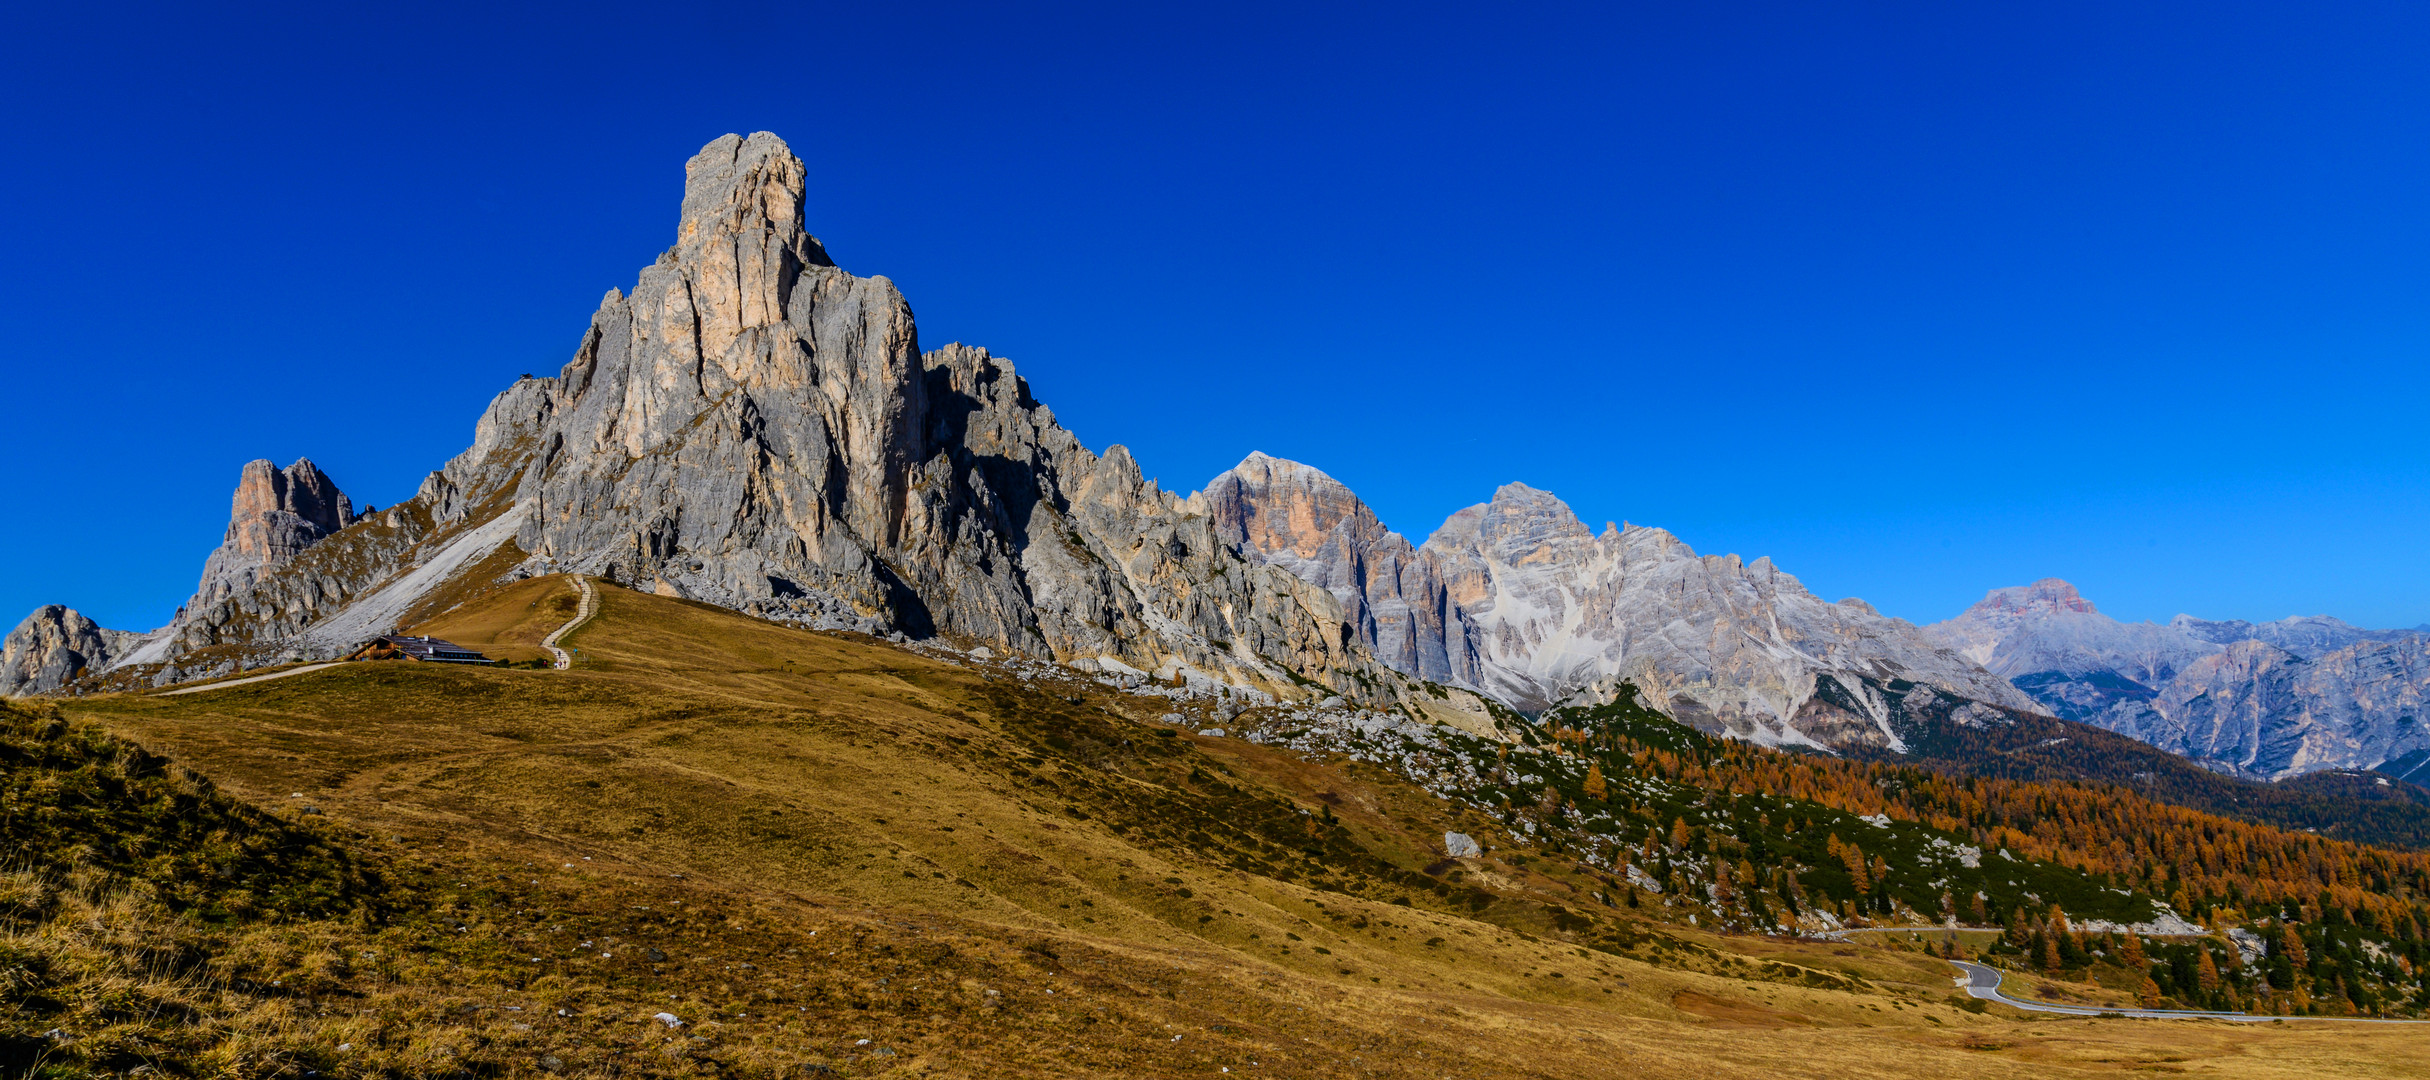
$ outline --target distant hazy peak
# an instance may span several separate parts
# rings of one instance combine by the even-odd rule
[[[2391,641],[2415,635],[2417,631],[2365,629],[2327,615],[2299,616],[2259,623],[2242,620],[2204,620],[2181,614],[2170,620],[2169,628],[2196,638],[2223,645],[2245,640],[2264,641],[2306,659],[2364,641]]]
[[[2027,585],[1998,588],[1989,591],[1984,598],[1969,609],[1969,614],[1990,614],[2001,613],[2020,616],[2065,612],[2090,615],[2099,613],[2093,603],[2083,597],[2074,585],[2060,578],[2050,576]]]
[[[2198,619],[2182,613],[2166,624],[2122,623],[2100,613],[2067,583],[2056,578],[1994,591],[1958,617],[1924,628],[1932,640],[2006,677],[2062,717],[2088,722],[2242,774],[2273,778],[2327,768],[2368,768],[2430,746],[2430,736],[2415,721],[2430,701],[2430,638],[2415,631],[2362,629],[2330,616],[2301,616],[2267,622]]]

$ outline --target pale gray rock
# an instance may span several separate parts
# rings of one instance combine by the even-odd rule
[[[109,667],[114,659],[141,642],[141,635],[103,628],[77,611],[60,605],[46,605],[35,610],[11,631],[0,646],[0,697],[27,696],[54,692],[85,675],[96,674]]]
[[[207,559],[199,589],[168,627],[156,631],[151,642],[119,658],[114,665],[176,670],[175,658],[199,649],[230,645],[248,647],[238,667],[289,659],[324,659],[350,652],[361,640],[308,645],[299,639],[306,629],[415,563],[420,542],[435,531],[427,503],[418,499],[370,517],[357,518],[348,497],[307,459],[281,470],[262,460],[249,463],[240,474],[225,540]],[[395,629],[382,625],[363,637]]]
[[[689,162],[674,246],[641,272],[631,291],[608,291],[570,361],[556,377],[522,379],[494,398],[476,425],[470,447],[426,479],[415,498],[354,526],[290,511],[319,530],[290,545],[223,546],[209,584],[152,663],[210,645],[240,644],[263,653],[318,655],[410,615],[418,599],[512,543],[525,573],[571,571],[805,625],[949,639],[1041,659],[1109,658],[1137,671],[1189,671],[1193,678],[1304,696],[1303,678],[1360,701],[1393,696],[1400,677],[1368,655],[1330,592],[1243,558],[1179,498],[1147,481],[1123,447],[1092,454],[1039,403],[1008,360],[958,344],[923,353],[909,306],[887,278],[848,275],[803,228],[807,168],[772,134],[721,137]]]
[[[265,459],[246,463],[232,498],[230,520],[222,545],[207,558],[200,584],[189,608],[199,608],[223,602],[250,589],[263,571],[290,561],[312,545],[352,524],[354,516],[349,499],[308,459],[302,459],[281,470]]]
[[[196,592],[168,626],[126,641],[92,671],[141,668],[156,682],[302,655],[284,641],[328,608],[395,569],[403,550],[395,545],[340,544],[345,554],[330,553],[322,546],[333,537],[362,533],[349,498],[307,458],[282,469],[263,459],[245,464],[231,498],[230,519],[221,544],[208,555]],[[183,668],[176,659],[196,649],[231,643],[256,647],[251,654]],[[378,529],[384,539],[400,532],[393,522],[409,516],[392,507]]]
[[[1826,603],[1767,561],[1701,556],[1661,529],[1613,526],[1594,535],[1559,498],[1519,483],[1502,487],[1490,502],[1454,513],[1419,549],[1386,530],[1346,487],[1308,466],[1254,454],[1191,498],[1225,537],[1259,559],[1329,590],[1353,618],[1353,627],[1380,658],[1411,675],[1484,693],[1527,713],[1570,702],[1606,699],[1626,682],[1657,707],[1696,727],[1771,744],[1899,747],[1905,699],[1920,686],[1941,688],[1954,699],[2038,711],[2031,699],[1962,657],[1937,648],[1902,620],[1883,618],[1862,602]]]
[[[2255,623],[2242,620],[2210,621],[2179,614],[2167,626],[2190,636],[2221,645],[2250,640],[2264,642],[2299,657],[2316,657],[2365,641],[2394,642],[2420,636],[2420,630],[2374,630],[2357,627],[2327,615],[2299,616],[2269,622]]]
[[[1453,666],[1446,594],[1434,561],[1419,558],[1416,549],[1401,535],[1389,531],[1345,485],[1311,466],[1254,452],[1239,465],[1216,478],[1189,500],[1191,509],[1208,515],[1222,540],[1333,594],[1363,644],[1381,661],[1399,671],[1438,683],[1466,685],[1466,672]]]

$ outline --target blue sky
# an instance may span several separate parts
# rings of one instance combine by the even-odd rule
[[[1919,623],[1953,615],[1990,588],[2057,574],[2122,618],[2338,616],[2373,626],[2430,622],[2430,460],[2422,439],[2430,332],[2430,9],[2414,5],[1727,5],[1327,8],[1236,4],[1045,9],[773,5],[202,12],[191,6],[18,10],[0,50],[0,128],[13,152],[0,177],[0,356],[14,483],[0,536],[0,617],[65,601],[116,627],[157,626],[192,589],[244,460],[311,456],[360,502],[390,504],[466,443],[481,405],[520,373],[557,370],[597,302],[670,244],[684,158],[721,132],[777,131],[811,166],[809,223],[844,267],[900,283],[930,345],[965,340],[1010,356],[1084,442],[1129,444],[1150,473],[1185,491],[1257,448],[1334,473],[1413,538],[1512,479],[1560,493],[1588,520],[1665,525],[1702,552],[1768,555],[1824,596],[1858,595]]]

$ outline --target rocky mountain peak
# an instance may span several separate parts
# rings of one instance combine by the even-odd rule
[[[1482,525],[1486,535],[1500,537],[1525,537],[1528,541],[1539,542],[1553,538],[1576,539],[1590,538],[1593,534],[1569,505],[1557,496],[1519,482],[1512,482],[1497,489],[1486,510]]]
[[[2166,625],[2120,622],[2101,613],[2062,580],[2046,579],[2032,585],[1998,589],[1957,618],[1925,628],[1930,638],[1987,666],[2064,718],[2088,722],[2247,776],[2277,777],[2332,767],[2367,768],[2430,746],[2430,736],[2416,720],[2430,701],[2430,637],[2413,631],[2363,629],[2327,616],[2296,617],[2272,622],[2212,621],[2180,615]]]
[[[223,546],[206,572],[206,592],[144,661],[174,680],[187,653],[206,646],[236,646],[247,661],[340,655],[413,615],[421,599],[459,574],[495,571],[504,555],[519,574],[573,571],[796,624],[954,640],[1088,667],[1107,661],[1245,693],[1307,695],[1312,680],[1345,697],[1384,696],[1397,677],[1346,639],[1335,599],[1279,570],[1243,567],[1208,521],[1144,478],[1126,450],[1092,454],[1039,403],[1008,360],[956,344],[923,353],[909,306],[889,280],[845,273],[803,228],[808,170],[780,138],[765,133],[716,138],[689,161],[675,242],[623,290],[608,290],[571,358],[555,377],[522,378],[495,397],[476,425],[470,447],[427,478],[415,498],[297,559],[292,553],[328,530]]]
[[[555,377],[521,379],[492,399],[467,449],[371,525],[347,529],[353,510],[317,468],[247,466],[230,532],[187,615],[140,654],[155,679],[190,677],[187,656],[207,647],[244,662],[339,655],[408,618],[432,592],[467,573],[575,572],[796,624],[945,638],[1102,671],[1107,664],[1273,697],[1333,696],[1427,708],[1483,693],[1532,711],[1625,678],[1684,721],[1764,741],[1896,745],[1894,693],[1926,681],[1975,702],[2031,704],[2011,687],[1924,645],[1905,624],[1818,600],[1767,562],[1700,557],[1659,529],[1617,529],[1599,541],[1557,496],[1516,482],[1450,519],[1421,553],[1333,478],[1306,466],[1255,453],[1186,503],[1146,481],[1127,451],[1093,454],[1040,403],[1006,359],[956,344],[923,353],[909,306],[889,280],[845,273],[803,228],[808,171],[779,138],[765,134],[719,137],[688,162],[676,241],[625,289],[607,291],[571,358]],[[1462,690],[1414,692],[1404,675]]]
[[[71,608],[60,605],[44,605],[29,615],[0,643],[0,697],[48,693],[83,675],[101,670],[140,642],[138,635],[99,627],[94,621]]]
[[[2125,625],[2102,613],[2070,584],[2058,578],[2045,578],[2028,585],[1998,588],[1955,618],[1925,628],[1928,637],[2002,676],[2011,678],[2047,672],[2081,675],[2097,671],[2116,671],[2142,686],[2155,685],[2192,660],[2216,650],[2214,646],[2148,622]]]
[[[1247,544],[1261,551],[1286,552],[1301,560],[1325,559],[1327,550],[1348,544],[1371,543],[1387,532],[1369,508],[1338,480],[1311,466],[1253,451],[1241,463],[1210,481],[1206,489],[1191,497],[1193,505],[1216,518],[1218,533],[1234,545]],[[1319,575],[1308,579],[1331,588],[1341,583]]]
[[[1447,558],[1488,549],[1518,561],[1549,556],[1547,546],[1577,541],[1593,541],[1592,533],[1565,502],[1554,495],[1517,481],[1500,486],[1488,502],[1455,511],[1423,546]]]
[[[2243,620],[2204,620],[2180,613],[2169,622],[2169,627],[2198,639],[2224,645],[2249,639],[2263,641],[2300,657],[2310,658],[2364,641],[2389,641],[2411,636],[2417,631],[2389,631],[2365,629],[2327,615],[2300,616],[2260,623]]]
[[[812,265],[833,265],[820,244],[805,232],[806,166],[777,135],[761,132],[745,137],[730,134],[713,141],[687,162],[685,187],[677,240],[679,255],[693,262],[701,249],[740,238],[766,236],[793,246],[797,238],[805,261]]]
[[[1331,476],[1312,466],[1291,459],[1276,457],[1254,449],[1238,464],[1222,475],[1246,478],[1256,477],[1263,478],[1268,482],[1280,482],[1303,486],[1338,488],[1347,492],[1347,487]]]
[[[1614,694],[1622,682],[1686,723],[1766,743],[1896,746],[1903,686],[1930,682],[1954,699],[2030,709],[2033,701],[2004,682],[1931,646],[1913,627],[1856,603],[1827,605],[1765,559],[1703,558],[1660,528],[1612,526],[1596,537],[1562,499],[1523,483],[1505,484],[1488,501],[1453,513],[1419,549],[1385,530],[1348,490],[1312,468],[1253,455],[1197,497],[1243,552],[1334,592],[1361,642],[1389,666],[1431,681],[1481,692],[1523,711]]]
[[[289,559],[309,545],[352,524],[355,518],[351,500],[308,459],[301,459],[282,470],[266,459],[246,463],[231,499],[230,521],[223,543],[233,553],[266,564]]]
[[[300,459],[283,470],[264,459],[244,465],[231,500],[230,520],[221,545],[210,554],[189,611],[213,606],[249,589],[265,570],[289,562],[311,546],[353,524],[355,517],[350,499],[308,459]]]
[[[1522,482],[1513,481],[1497,488],[1491,500],[1485,505],[1488,512],[1508,520],[1541,519],[1565,530],[1584,532],[1586,527],[1568,504],[1552,493],[1535,488]]]
[[[1988,615],[2004,615],[2021,617],[2064,613],[2081,614],[2098,614],[2096,606],[2081,595],[2075,586],[2059,577],[2043,578],[2028,585],[1993,589],[1969,609],[1969,613]]]
[[[1281,485],[1290,488],[1321,492],[1329,497],[1350,492],[1346,485],[1315,467],[1294,460],[1272,456],[1260,451],[1251,451],[1242,461],[1209,483],[1233,482],[1262,486]]]

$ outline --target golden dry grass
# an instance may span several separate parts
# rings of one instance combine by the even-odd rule
[[[2062,1076],[2141,1070],[2269,1077],[2429,1075],[2430,1030],[2297,1021],[2258,1028],[2201,1022],[2043,1019],[1957,1009],[1945,964],[1902,949],[1717,937],[1592,907],[1564,874],[1472,859],[1458,883],[1428,888],[1432,838],[1469,822],[1452,808],[1377,771],[1138,723],[1166,707],[1074,683],[1049,692],[865,639],[781,629],[706,606],[602,587],[602,613],[574,637],[584,661],[568,673],[371,662],[184,698],[109,696],[65,707],[187,763],[262,806],[316,805],[415,888],[427,910],[378,930],[379,976],[332,976],[320,1000],[347,1008],[359,1070],[428,1075],[470,1060],[510,1075],[543,1067],[590,1075],[777,1075],[806,1066],[852,1075],[1592,1077]],[[563,579],[538,579],[465,600],[416,629],[490,647],[551,626]],[[1343,826],[1320,860],[1266,842],[1294,807],[1331,808]],[[664,1009],[688,1020],[672,1032],[647,1018]],[[1334,834],[1305,818],[1311,846]]]
[[[441,638],[479,651],[492,658],[514,661],[547,660],[551,655],[539,644],[550,633],[575,616],[580,596],[570,579],[558,574],[499,586],[453,591],[421,606],[435,613],[404,626],[402,633]],[[520,555],[511,545],[500,550]]]

